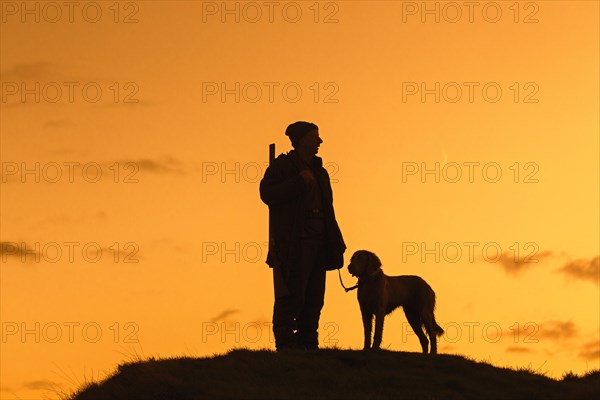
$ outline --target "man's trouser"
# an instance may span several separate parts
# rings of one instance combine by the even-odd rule
[[[274,270],[274,274],[281,273],[288,291],[289,295],[282,295],[281,291],[276,290],[273,317],[273,330],[275,338],[276,349],[292,348],[297,347],[311,349],[318,349],[318,329],[320,314],[324,303],[325,283],[326,271],[324,266],[325,244],[323,238],[302,238],[301,243],[301,251],[299,260],[292,260],[288,265],[284,266],[285,272]]]

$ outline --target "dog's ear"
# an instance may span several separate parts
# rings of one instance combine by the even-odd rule
[[[372,273],[376,271],[382,264],[380,260],[374,253],[370,252],[368,252],[369,257],[368,262],[367,271],[368,273]]]

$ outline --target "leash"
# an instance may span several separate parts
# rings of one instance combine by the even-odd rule
[[[341,275],[340,269],[338,269],[338,273],[340,282],[345,291],[348,292],[357,288],[358,288],[358,283],[355,285],[349,288],[346,287],[343,283]],[[374,271],[368,274],[369,277],[375,276],[381,269],[381,266]]]
[[[348,292],[357,288],[358,288],[358,284],[354,285],[353,287],[347,288],[344,284],[342,280],[340,269],[338,269],[338,273],[340,282],[345,291]]]

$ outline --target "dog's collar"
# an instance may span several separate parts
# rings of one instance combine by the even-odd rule
[[[347,292],[358,288],[358,283],[355,285],[349,288],[346,287],[343,282],[341,276],[340,270],[338,268],[338,271],[340,282],[342,286],[345,290]],[[368,277],[372,277],[376,275],[380,270],[381,272],[381,267],[378,267],[376,270],[368,274]],[[357,277],[359,278],[359,283],[361,277]]]
[[[359,282],[362,280],[369,280],[377,276],[382,271],[381,266],[374,271],[366,274],[364,274],[358,277],[359,278]]]

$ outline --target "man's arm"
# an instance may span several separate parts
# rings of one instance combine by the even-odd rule
[[[284,174],[276,162],[268,167],[263,178],[260,183],[260,196],[262,201],[269,206],[273,206],[290,201],[299,197],[306,191],[309,178],[305,172],[287,177],[283,176]]]

